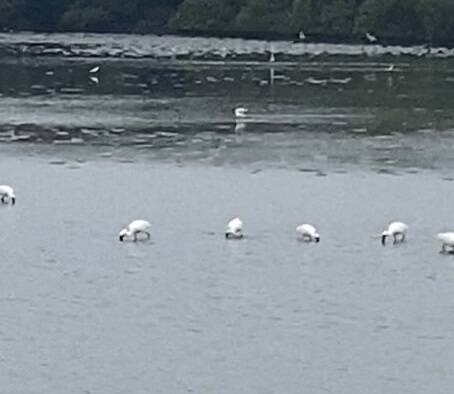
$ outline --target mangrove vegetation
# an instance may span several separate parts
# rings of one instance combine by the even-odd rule
[[[454,0],[448,0],[127,0],[0,0],[0,28],[4,31],[30,30],[37,31],[71,31],[157,33],[173,33],[267,37],[296,37],[301,30],[308,39],[348,40],[357,39],[369,32],[383,40],[407,42],[450,42],[454,35]]]

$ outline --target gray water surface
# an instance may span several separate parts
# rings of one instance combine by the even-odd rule
[[[68,47],[81,40],[81,35],[47,36],[25,34],[3,37],[8,42],[43,45],[36,57],[9,55],[0,60],[0,182],[14,185],[18,204],[0,206],[0,391],[10,394],[75,393],[107,394],[138,393],[374,393],[449,394],[454,384],[454,263],[453,256],[441,254],[435,233],[454,230],[451,196],[454,192],[452,63],[449,59],[393,57],[394,71],[388,73],[390,58],[311,58],[272,65],[265,61],[197,61],[185,59],[130,59],[53,56],[41,52],[54,39]],[[151,241],[119,243],[118,230],[137,217],[152,221]],[[408,243],[381,247],[380,234],[393,219],[410,224]],[[296,240],[295,227],[304,222],[316,224],[321,234],[320,244],[305,244]],[[237,215],[243,218],[246,236],[242,241],[226,241],[223,233],[226,222]],[[192,51],[232,44],[228,41],[194,40]],[[239,105],[248,107],[250,116],[242,122],[235,121],[231,110]],[[106,45],[116,42],[126,48],[136,37],[106,37]],[[89,69],[99,64],[98,82],[90,79]],[[181,39],[168,37],[161,42],[177,48]],[[242,48],[253,54],[256,42],[241,42]],[[91,46],[99,37],[82,36]]]
[[[304,172],[271,169],[252,174],[244,169],[211,166],[88,162],[75,169],[34,158],[2,160],[1,171],[15,182],[19,201],[15,207],[3,206],[0,213],[4,230],[0,242],[2,254],[1,287],[2,319],[0,341],[2,348],[0,380],[6,393],[72,392],[114,393],[133,392],[267,393],[334,392],[448,393],[453,383],[452,329],[454,264],[451,256],[441,256],[433,234],[449,227],[453,219],[449,201],[454,185],[433,174],[411,174],[400,177],[357,171],[320,177]],[[153,222],[152,242],[121,244],[117,239],[117,230],[134,218],[147,218]],[[411,227],[408,244],[383,248],[378,237],[387,221],[394,219],[405,220]],[[319,226],[323,242],[311,245],[296,241],[294,227],[305,220]],[[245,223],[246,238],[238,242],[224,240],[224,224],[234,215],[240,215]]]

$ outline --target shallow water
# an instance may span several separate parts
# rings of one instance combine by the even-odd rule
[[[452,386],[452,328],[454,263],[451,256],[441,256],[433,234],[449,227],[453,219],[449,201],[454,185],[432,173],[395,176],[356,171],[319,177],[311,173],[274,169],[251,173],[250,168],[214,167],[210,165],[176,165],[153,163],[115,163],[109,160],[91,161],[73,167],[48,163],[47,158],[10,158],[2,160],[1,171],[16,184],[18,205],[0,209],[4,231],[0,241],[3,262],[1,271],[2,351],[0,379],[6,392],[99,392],[103,393],[142,392],[214,392],[363,392],[366,386],[369,392],[448,392]],[[120,244],[116,232],[132,218],[149,218],[153,222],[152,242]],[[383,248],[378,236],[387,222],[397,217],[411,225],[408,244]],[[302,244],[295,239],[294,228],[302,221],[318,224],[323,240],[319,245]],[[246,239],[236,242],[225,241],[222,232],[226,221],[237,214],[245,221]]]
[[[396,62],[397,72],[385,73],[386,62],[346,62],[336,58],[319,65],[277,65],[276,78],[271,85],[269,64],[173,62],[160,64],[153,61],[39,58],[29,59],[6,58],[0,61],[0,182],[15,185],[17,206],[0,206],[2,233],[0,237],[0,384],[6,393],[197,393],[449,393],[454,383],[453,366],[454,259],[440,253],[435,233],[453,229],[454,217],[450,203],[454,188],[452,144],[454,138],[448,61],[432,60]],[[118,243],[118,230],[136,217],[152,221],[152,241]],[[379,235],[390,220],[403,220],[411,226],[407,244],[381,247]],[[322,243],[309,245],[296,241],[294,228],[303,221],[315,224],[320,229]],[[238,214],[244,220],[246,236],[242,241],[225,241],[223,231],[227,221]],[[232,107],[246,105],[252,114],[242,124],[234,123]],[[353,79],[317,85],[307,78],[328,79],[333,76]],[[100,63],[99,84],[89,80],[89,68]]]

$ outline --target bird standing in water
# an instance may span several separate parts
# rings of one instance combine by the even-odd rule
[[[150,234],[148,230],[150,229],[151,225],[148,221],[144,220],[134,220],[125,228],[120,231],[119,236],[119,241],[123,241],[125,237],[133,237],[135,243],[138,239],[138,235],[142,233],[146,235],[147,239],[150,239]]]
[[[404,242],[408,231],[408,227],[409,226],[404,223],[400,222],[394,222],[389,225],[387,230],[383,231],[381,235],[381,239],[382,245],[386,245],[386,238],[392,236],[393,238],[393,244],[400,243]]]
[[[7,185],[0,185],[0,199],[3,204],[5,204],[9,202],[13,205],[15,205],[16,200],[16,196],[15,195],[14,190],[11,186]]]

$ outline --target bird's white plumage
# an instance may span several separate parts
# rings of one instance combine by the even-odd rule
[[[133,237],[135,241],[136,239],[137,241],[137,235],[141,233],[146,234],[148,239],[150,236],[148,229],[149,230],[151,226],[151,225],[148,221],[144,220],[134,220],[125,228],[121,230],[119,234],[120,240],[123,240],[124,237]]]
[[[97,73],[100,69],[100,67],[98,66],[96,66],[92,68],[89,70],[89,73],[93,73],[91,74]]]
[[[152,226],[151,225],[148,221],[144,220],[135,220],[129,224],[128,227],[130,231],[143,231],[148,229]]]
[[[372,43],[376,42],[377,41],[377,37],[376,37],[373,35],[367,32],[366,35],[367,40]]]
[[[437,237],[442,243],[442,247],[441,252],[445,252],[446,251],[446,247],[450,247],[453,252],[454,252],[454,232],[446,232],[442,233],[438,233],[437,236]]]
[[[320,238],[320,236],[317,230],[313,225],[309,224],[302,224],[298,226],[297,225],[296,231],[297,233],[302,239],[310,241],[319,242]]]
[[[447,245],[452,246],[454,247],[454,232],[447,232],[443,233],[439,233],[437,234],[437,238]]]
[[[385,231],[382,232],[382,244],[385,245],[387,237],[392,236],[394,240],[394,243],[401,242],[403,242],[408,232],[408,227],[409,226],[402,222],[392,222]]]
[[[14,205],[16,196],[15,195],[14,190],[11,186],[7,185],[0,185],[0,197],[2,202],[5,202],[5,198],[6,198],[12,202]]]
[[[242,118],[243,118],[247,116],[248,109],[243,107],[238,107],[234,109],[234,113],[235,117]]]
[[[383,232],[387,234],[387,235],[404,234],[406,234],[408,231],[408,225],[402,222],[393,222],[389,224],[388,229]]]
[[[304,32],[302,31],[300,31],[298,35],[300,41],[301,40],[305,40],[306,38],[306,36]]]
[[[232,219],[227,225],[225,232],[226,237],[239,238],[243,237],[243,223],[239,217]]]
[[[4,194],[9,196],[14,195],[14,191],[12,187],[8,185],[0,185],[0,194]]]

